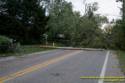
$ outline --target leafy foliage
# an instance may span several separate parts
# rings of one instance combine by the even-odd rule
[[[125,42],[124,44],[125,40],[125,0],[116,0],[122,2],[123,3],[122,6],[121,10],[122,12],[122,20],[118,20],[114,23],[115,25],[115,26],[111,28],[110,34],[107,36],[110,38],[110,42],[107,43],[111,43],[111,48],[119,49],[124,50],[125,50]]]
[[[124,39],[125,35],[125,32],[124,27],[125,29],[125,24],[122,23],[122,21],[118,21],[114,27],[113,27],[111,36],[112,38],[112,42],[115,46],[116,49],[120,49],[125,50],[125,42],[124,44],[125,41],[125,37]]]
[[[7,37],[3,36],[0,36],[0,45],[8,44],[12,42],[12,40]]]
[[[0,36],[0,52],[5,52],[9,50],[12,43],[12,40],[7,37],[3,36]]]
[[[2,0],[0,6],[0,19],[1,17],[0,22],[0,33],[1,35],[5,35],[17,40],[21,42],[22,43],[38,43],[40,42],[40,38],[42,34],[46,32],[47,28],[46,29],[46,25],[48,18],[45,14],[46,11],[44,7],[40,3],[42,2],[39,0]]]
[[[42,38],[44,40],[43,35],[44,37],[43,33],[49,35],[47,36],[50,42],[57,42],[67,45],[83,47],[107,48],[116,48],[125,49],[125,43],[124,45],[125,37],[124,39],[125,34],[124,13],[125,15],[124,8],[124,1],[123,4],[123,9],[122,7],[123,15],[123,20],[119,21],[117,21],[115,26],[111,28],[108,28],[104,31],[100,28],[103,23],[107,23],[108,21],[107,17],[96,14],[95,13],[98,9],[98,3],[94,3],[86,4],[85,10],[85,14],[84,15],[80,15],[80,13],[73,10],[72,4],[64,0],[1,0],[0,3],[0,35],[4,35],[17,40],[18,41],[24,44],[29,44],[40,43]]]
[[[102,31],[99,27],[102,25],[100,24],[107,22],[107,18],[106,17],[94,14],[94,12],[98,9],[97,4],[98,3],[88,4],[86,7],[86,11],[85,15],[81,16],[79,12],[74,12],[72,8],[72,4],[67,2],[63,0],[57,0],[57,3],[56,1],[52,4],[50,5],[52,6],[50,10],[50,18],[48,22],[49,32],[47,34],[49,35],[49,39],[51,39],[51,41],[56,41],[56,42],[60,40],[62,41],[66,41],[65,44],[67,44],[67,43],[74,46],[87,47],[105,47],[103,40],[104,38],[102,32]],[[64,36],[64,38],[59,38],[58,34],[63,34]]]

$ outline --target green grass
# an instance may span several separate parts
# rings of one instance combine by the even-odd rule
[[[125,76],[125,51],[117,51],[117,56],[119,61],[119,65],[121,69]]]
[[[35,53],[33,52],[38,52],[42,51],[51,50],[50,48],[41,48],[40,45],[22,45],[24,46],[20,46],[19,50],[16,52],[12,52],[4,53],[0,53],[0,57],[14,56],[20,56],[26,54]]]

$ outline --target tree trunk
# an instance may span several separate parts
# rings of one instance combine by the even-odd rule
[[[123,8],[122,6],[123,10],[123,20],[125,23],[125,0],[123,0]]]

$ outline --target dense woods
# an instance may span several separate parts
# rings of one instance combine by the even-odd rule
[[[124,51],[125,47],[125,23],[124,25],[125,19],[125,15],[124,17],[125,11],[125,6],[124,0],[120,1],[123,2],[123,6],[120,11],[123,11],[122,19],[112,23],[115,25],[108,27],[104,29],[101,29],[101,25],[105,23],[108,23],[108,18],[95,13],[98,9],[98,3],[89,3],[85,5],[85,11],[84,15],[82,15],[77,11],[73,11],[73,8],[72,3],[70,3],[64,0],[13,0],[0,0],[0,35],[8,37],[21,43],[22,44],[40,44],[44,42],[47,35],[47,39],[49,43],[53,42],[60,43],[66,46],[86,47],[99,48],[123,49]]]
[[[34,43],[39,43],[40,41],[41,35],[48,29],[44,26],[46,26],[48,18],[45,14],[45,8],[39,3],[42,3],[38,0],[1,0],[0,9],[0,34],[3,35],[4,35],[17,40],[18,41],[25,44]]]

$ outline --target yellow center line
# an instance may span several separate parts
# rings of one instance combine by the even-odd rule
[[[69,57],[77,54],[81,52],[82,51],[76,51],[71,53],[70,53],[66,55],[52,59],[49,60],[39,64],[32,66],[27,68],[14,73],[8,75],[3,77],[0,77],[0,83],[4,83],[6,81],[11,80],[18,77],[22,76],[26,74],[31,73],[38,70],[39,69],[45,68],[46,67],[51,64],[58,62],[65,59]]]
[[[123,76],[108,76],[104,77],[92,76],[82,76],[79,78],[84,79],[125,79],[125,77]]]
[[[103,77],[95,76],[81,76],[80,79],[91,79],[96,80],[103,79],[105,83],[106,82],[116,82],[114,83],[119,82],[124,82],[125,80],[125,76],[107,76]]]

